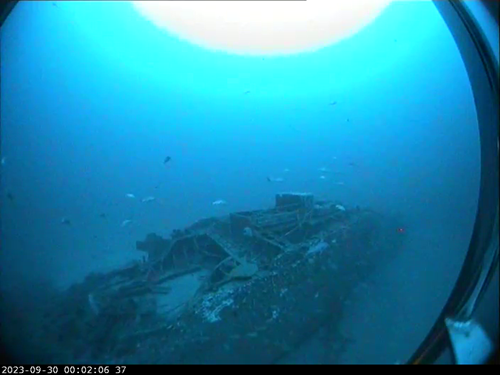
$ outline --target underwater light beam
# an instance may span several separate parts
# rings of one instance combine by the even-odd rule
[[[313,51],[352,36],[374,20],[391,2],[390,0],[358,0],[354,1],[326,0],[309,0],[305,1],[131,1],[138,12],[157,26],[182,39],[209,49],[220,50],[236,54],[257,55],[274,55],[298,53],[308,51]]]

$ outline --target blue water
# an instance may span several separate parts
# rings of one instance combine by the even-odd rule
[[[395,272],[381,277],[397,286],[398,303],[412,302],[397,319],[430,322],[449,293],[466,251],[475,214],[479,182],[479,144],[473,97],[466,72],[452,37],[431,2],[394,2],[373,22],[356,35],[315,52],[279,57],[250,57],[210,51],[172,37],[140,16],[130,4],[117,2],[25,2],[19,3],[1,29],[1,155],[6,159],[1,170],[1,288],[24,290],[22,300],[32,284],[44,280],[63,288],[83,279],[89,272],[108,270],[140,257],[134,243],[152,231],[164,236],[203,217],[271,206],[278,191],[310,191],[318,197],[341,201],[346,207],[365,206],[403,218],[411,243]],[[267,176],[284,178],[284,183],[268,183]],[[222,198],[228,205],[215,208],[211,202]],[[155,202],[140,202],[147,196],[155,196]],[[123,220],[133,220],[129,226],[121,227]],[[61,218],[67,218],[72,225],[62,225]],[[173,159],[163,165],[166,155]]]

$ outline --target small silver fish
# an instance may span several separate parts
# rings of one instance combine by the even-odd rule
[[[277,183],[284,182],[284,178],[280,177],[272,177],[268,176],[267,179],[270,182],[275,182]]]
[[[312,254],[321,253],[329,247],[328,243],[322,240],[316,244],[310,247],[308,251],[306,252],[306,256],[308,256]]]
[[[212,201],[212,205],[217,206],[225,205],[228,203],[224,200],[220,199],[218,200],[217,200],[213,202]]]
[[[346,211],[345,207],[339,204],[335,205],[335,207],[336,208],[341,211]]]
[[[126,197],[133,199],[135,199],[136,198],[134,194],[129,193],[125,195],[127,196]]]
[[[2,157],[1,160],[1,164],[2,166],[6,165],[7,159],[6,157]]]
[[[121,223],[121,227],[125,227],[132,223],[132,220],[128,219],[126,220],[125,220]]]
[[[63,217],[60,222],[62,223],[60,224],[71,226],[71,221],[68,219],[64,217]]]
[[[142,200],[143,203],[146,203],[151,202],[155,200],[155,197],[151,196],[144,198]]]

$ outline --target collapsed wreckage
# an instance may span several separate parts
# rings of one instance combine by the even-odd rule
[[[186,229],[174,231],[168,240],[152,233],[137,243],[137,249],[146,253],[144,260],[106,274],[91,274],[80,284],[73,286],[59,299],[56,310],[45,316],[49,321],[44,339],[59,348],[53,361],[111,363],[276,363],[325,325],[331,327],[332,341],[340,338],[337,328],[342,317],[343,303],[349,294],[383,259],[395,254],[402,244],[402,237],[394,223],[370,210],[358,208],[350,210],[334,202],[315,200],[312,194],[298,193],[283,193],[276,196],[275,206],[270,209],[232,213],[226,216],[200,220]]]

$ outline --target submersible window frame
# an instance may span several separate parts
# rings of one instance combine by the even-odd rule
[[[428,335],[407,363],[412,364],[433,363],[451,345],[444,320],[451,317],[457,320],[466,321],[472,317],[476,307],[498,266],[499,192],[499,82],[498,65],[479,25],[462,0],[433,0],[434,4],[446,23],[458,47],[467,71],[475,102],[480,135],[481,167],[480,192],[475,224],[465,261],[454,288],[440,315]],[[0,27],[1,27],[18,1],[0,2]],[[498,16],[495,20],[498,28]]]
[[[451,344],[445,321],[448,317],[465,323],[472,318],[476,308],[498,267],[499,233],[499,89],[499,72],[498,63],[488,42],[477,21],[462,0],[433,0],[435,5],[451,32],[465,65],[473,93],[476,108],[480,139],[481,170],[479,198],[475,223],[467,255],[454,288],[440,315],[426,338],[410,359],[409,364],[434,363]],[[486,1],[482,1],[481,5],[486,7]],[[498,26],[498,15],[494,19]]]

